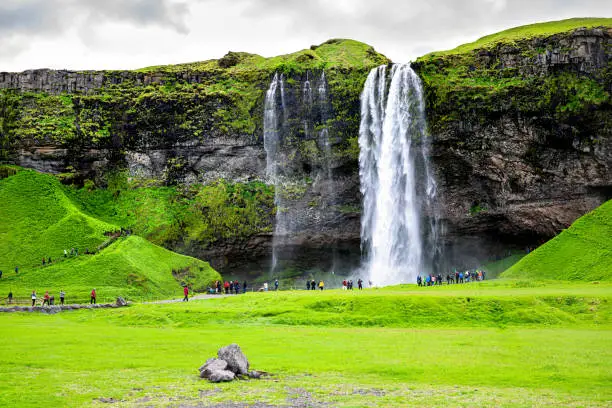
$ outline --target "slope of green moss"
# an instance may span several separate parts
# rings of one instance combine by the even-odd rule
[[[591,212],[575,221],[570,227],[562,232],[556,237],[526,256],[501,275],[506,278],[521,278],[594,281],[601,280],[612,280],[612,199]]]
[[[58,261],[62,257],[64,249],[77,248],[82,252],[87,248],[93,250],[107,239],[103,233],[117,229],[115,225],[101,221],[79,210],[75,204],[64,193],[61,185],[55,178],[32,171],[23,170],[13,176],[0,180],[0,249],[0,267],[4,272],[13,271],[16,265],[23,269],[41,265],[43,257]]]
[[[121,238],[116,242],[106,234],[120,229],[120,224],[110,217],[103,221],[86,211],[87,205],[80,201],[53,177],[28,170],[19,170],[16,174],[0,180],[0,269],[4,274],[0,282],[2,290],[12,289],[16,296],[25,296],[30,289],[48,289],[57,292],[62,288],[71,292],[73,297],[84,299],[91,287],[99,288],[108,296],[122,295],[131,297],[148,296],[169,296],[180,290],[180,283],[187,283],[192,289],[203,290],[213,280],[220,276],[205,262],[171,252],[136,236]],[[78,248],[79,256],[64,257],[64,248],[70,252],[71,248]],[[51,264],[42,265],[42,257],[53,259]],[[96,255],[84,255],[86,248]],[[149,211],[160,210],[152,205]],[[17,265],[20,269],[17,275],[14,270]],[[107,213],[116,211],[111,207]]]
[[[572,19],[519,27],[485,37],[473,43],[466,44],[449,51],[431,53],[421,57],[413,64],[422,79],[425,89],[430,129],[435,133],[444,132],[452,123],[463,122],[482,123],[492,121],[509,112],[513,115],[545,118],[572,130],[576,134],[596,134],[612,125],[609,113],[611,102],[609,90],[612,83],[612,70],[609,65],[585,72],[570,64],[560,65],[555,69],[546,67],[549,52],[554,51],[569,60],[568,40],[574,30],[583,27],[612,27],[612,19]],[[606,50],[605,39],[601,46]]]
[[[500,43],[511,44],[517,40],[523,40],[538,37],[543,37],[561,33],[565,33],[580,28],[589,28],[607,26],[612,26],[612,18],[573,18],[563,20],[537,23],[511,28],[500,32],[485,36],[473,42],[461,45],[451,50],[433,52],[424,57],[466,53],[478,49],[488,48]]]
[[[96,288],[101,301],[113,301],[115,297],[120,296],[133,300],[153,299],[179,296],[183,293],[180,284],[187,284],[192,290],[205,291],[209,284],[220,277],[207,263],[193,258],[178,254],[155,245],[137,236],[122,237],[102,251],[94,255],[81,255],[47,266],[28,269],[20,273],[18,277],[10,274],[0,282],[0,290],[3,294],[11,289],[15,297],[26,298],[31,290],[37,290],[40,296],[45,289],[57,298],[60,290],[66,291],[70,303],[85,303],[92,288]]]

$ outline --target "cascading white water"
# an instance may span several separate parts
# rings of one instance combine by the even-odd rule
[[[437,247],[437,223],[432,215],[435,211],[436,185],[428,162],[429,140],[426,129],[424,102],[420,80],[409,64],[393,65],[389,73],[386,66],[377,67],[369,73],[361,98],[361,121],[359,138],[360,154],[359,158],[361,190],[363,197],[363,208],[361,234],[361,242],[366,270],[370,280],[377,285],[386,285],[413,281],[419,273],[430,272],[436,251],[429,246]],[[429,211],[430,227],[427,231],[422,230],[423,211]],[[428,249],[423,247],[423,241],[428,241]]]
[[[278,261],[277,251],[278,239],[281,235],[281,230],[285,230],[283,212],[279,209],[283,209],[282,196],[280,193],[281,187],[281,175],[279,174],[280,160],[281,128],[280,119],[284,122],[285,112],[285,104],[284,83],[283,76],[275,74],[266,93],[264,105],[264,148],[266,152],[266,177],[275,185],[275,197],[274,201],[277,211],[274,236],[273,237],[272,261],[271,272],[274,272]],[[281,115],[279,115],[278,108],[278,94],[280,89],[281,109]]]

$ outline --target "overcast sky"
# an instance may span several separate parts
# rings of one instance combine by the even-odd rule
[[[431,51],[451,48],[505,28],[536,22],[588,16],[612,17],[612,0],[336,0],[39,0],[0,0],[0,71],[20,71],[33,68],[80,69],[130,69],[153,65],[188,62],[222,57],[227,51],[246,51],[266,56],[290,53],[333,38],[353,38],[370,44],[396,62],[405,62]]]

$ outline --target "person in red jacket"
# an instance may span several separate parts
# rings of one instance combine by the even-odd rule
[[[183,301],[188,301],[188,297],[189,291],[187,286],[184,286],[184,291],[183,289],[184,295]]]
[[[96,304],[96,290],[94,287],[91,293],[90,305],[91,304]]]

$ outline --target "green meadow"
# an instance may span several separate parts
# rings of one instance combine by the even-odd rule
[[[57,314],[13,313],[0,315],[0,379],[0,405],[5,406],[30,406],[41,403],[60,406],[103,405],[103,401],[114,401],[113,406],[448,406],[608,406],[612,397],[612,313],[612,284],[540,282],[531,286],[522,281],[500,280],[444,287],[418,288],[412,285],[359,291],[294,291],[257,293],[171,304],[136,304],[123,309],[70,311]],[[274,374],[264,379],[214,385],[198,378],[197,368],[221,346],[237,342],[248,356],[252,367]]]

